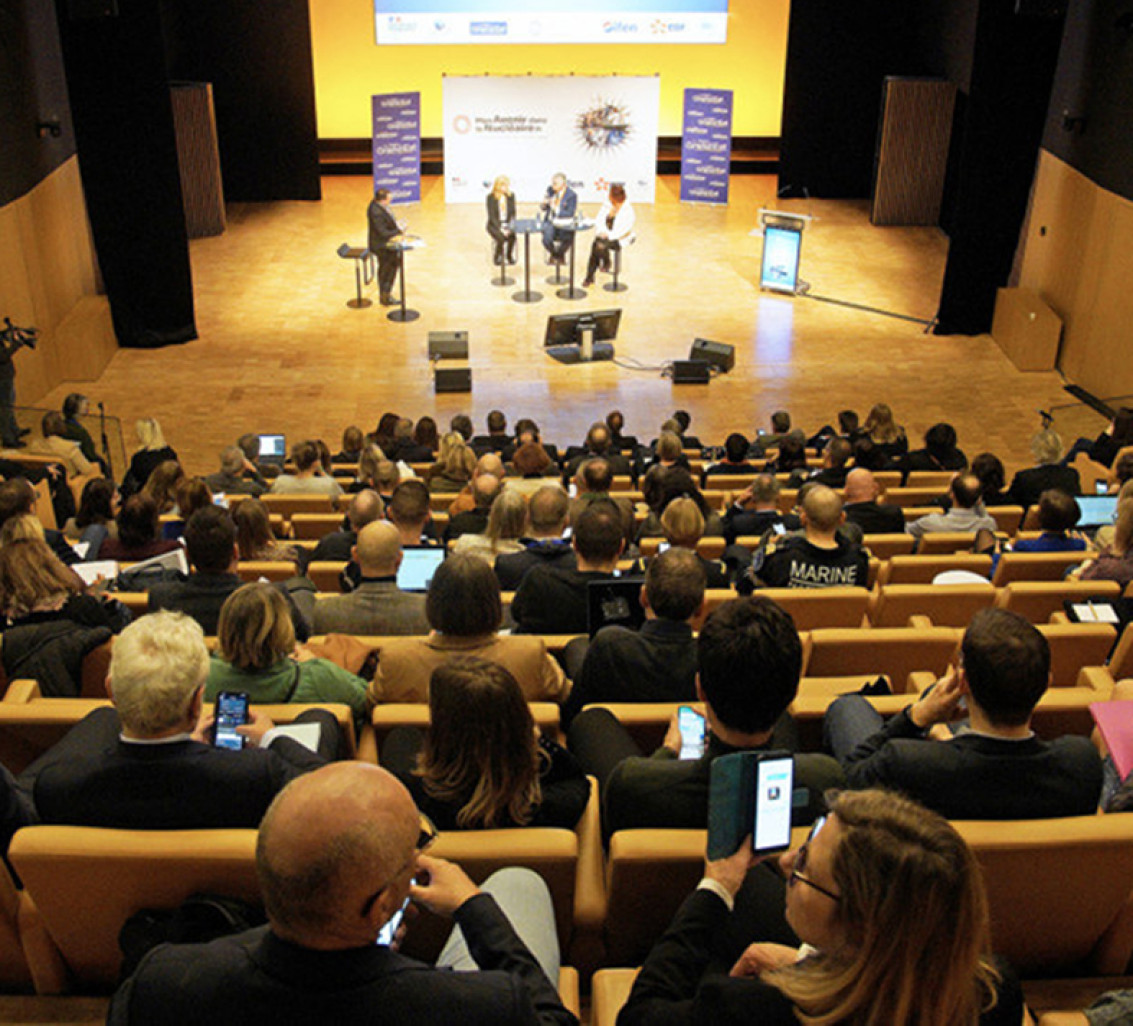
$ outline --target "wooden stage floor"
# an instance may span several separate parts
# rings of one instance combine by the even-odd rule
[[[360,311],[345,307],[354,290],[353,262],[335,256],[340,243],[365,244],[368,178],[325,177],[321,203],[230,204],[227,233],[191,243],[199,340],[182,347],[120,351],[99,381],[78,386],[122,420],[127,450],[133,449],[132,424],[139,415],[157,416],[191,474],[213,471],[218,451],[244,431],[284,432],[290,440],[321,435],[336,450],[342,427],[355,422],[369,431],[387,408],[415,418],[428,412],[444,424],[457,412],[470,412],[479,431],[489,409],[537,419],[548,439],[570,444],[612,407],[625,411],[628,431],[648,438],[676,407],[692,412],[694,434],[716,442],[732,429],[751,434],[781,407],[809,432],[848,405],[864,414],[875,401],[888,401],[914,438],[939,419],[954,422],[968,456],[991,448],[1011,467],[1028,465],[1027,439],[1039,420],[1034,411],[1066,400],[1057,373],[1017,373],[990,337],[944,337],[925,334],[921,324],[809,299],[761,293],[757,286],[761,240],[750,236],[761,205],[814,215],[803,244],[803,273],[815,294],[928,320],[935,312],[948,241],[938,229],[873,228],[866,202],[777,200],[773,176],[733,177],[731,205],[721,208],[681,205],[677,177],[658,178],[656,204],[637,206],[638,241],[626,254],[624,276],[630,290],[617,296],[597,288],[575,303],[555,297],[537,238],[533,238],[533,286],[545,294],[542,302],[523,306],[510,300],[514,288],[494,288],[482,205],[445,206],[441,179],[425,179],[422,202],[398,210],[428,246],[407,256],[408,301],[423,316],[406,325],[389,322],[379,304]],[[549,313],[613,307],[624,309],[617,355],[647,366],[685,357],[697,335],[735,346],[736,369],[706,386],[675,386],[659,375],[607,363],[566,367],[545,356],[541,342]],[[469,330],[473,384],[472,395],[434,395],[425,343],[428,330]],[[40,405],[59,404],[71,385],[50,393]],[[590,243],[582,236],[578,277]]]

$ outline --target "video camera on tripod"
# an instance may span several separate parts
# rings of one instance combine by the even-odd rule
[[[25,345],[34,350],[38,340],[38,329],[33,327],[23,328],[13,325],[9,317],[4,317],[4,330],[0,332],[0,343],[12,354]]]

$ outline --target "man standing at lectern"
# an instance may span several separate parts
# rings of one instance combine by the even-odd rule
[[[573,218],[577,210],[578,195],[568,186],[566,175],[561,172],[554,175],[541,206],[543,223],[543,243],[548,254],[548,259],[551,264],[564,264],[565,254],[573,240],[574,232],[555,228],[552,222],[557,219]]]
[[[388,243],[404,231],[404,226],[395,219],[390,208],[390,191],[382,188],[377,190],[368,210],[369,237],[368,248],[376,257],[378,262],[378,280],[381,305],[394,305],[395,301],[392,295],[392,288],[397,275],[399,264],[399,255],[396,250],[389,248]]]

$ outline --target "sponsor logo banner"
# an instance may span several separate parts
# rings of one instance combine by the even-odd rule
[[[419,202],[421,195],[420,96],[418,92],[372,95],[373,163],[374,189],[389,188],[393,204]]]
[[[728,203],[733,99],[732,90],[686,89],[684,95],[680,197],[682,201],[721,204]]]

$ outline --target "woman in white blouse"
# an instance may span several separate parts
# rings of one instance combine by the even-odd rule
[[[610,184],[607,199],[600,208],[595,224],[596,232],[592,245],[586,275],[582,285],[588,287],[594,284],[594,276],[599,267],[608,272],[610,268],[610,253],[621,248],[622,243],[632,239],[635,215],[632,205],[627,202],[624,186],[619,183]]]

